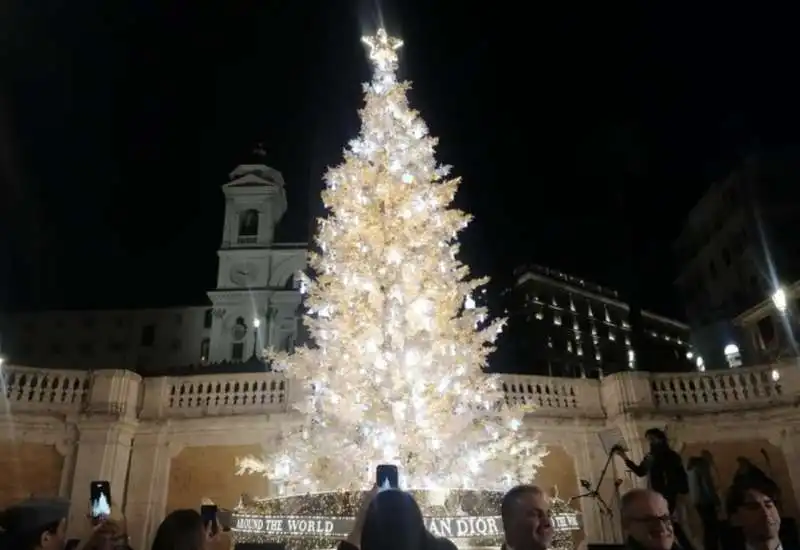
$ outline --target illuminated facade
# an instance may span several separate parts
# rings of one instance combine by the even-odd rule
[[[739,340],[742,336],[732,319],[769,298],[777,288],[800,278],[800,254],[795,243],[795,236],[800,228],[800,188],[795,183],[800,173],[800,149],[792,147],[752,156],[738,168],[712,185],[690,212],[674,247],[680,273],[675,282],[685,305],[687,318],[692,329],[692,345],[704,357],[707,368],[729,368],[724,352],[727,346],[747,347]]]
[[[283,176],[264,163],[263,152],[256,151],[252,160],[235,168],[222,188],[226,200],[216,288],[208,293],[209,302],[197,306],[125,310],[45,311],[5,315],[0,319],[1,351],[6,358],[19,363],[54,368],[106,368],[110,366],[143,372],[161,372],[166,369],[244,362],[258,349],[273,347],[280,350],[292,350],[301,334],[298,310],[301,298],[294,275],[306,267],[306,244],[275,242],[275,228],[287,210]]]
[[[518,360],[513,365],[526,365],[536,374],[579,377],[600,375],[634,369],[675,372],[692,370],[693,362],[688,357],[689,327],[681,322],[644,311],[638,341],[632,326],[629,306],[619,298],[618,292],[546,267],[527,266],[516,271],[516,285],[507,295],[509,309],[508,336],[502,341],[501,346],[510,346]]]

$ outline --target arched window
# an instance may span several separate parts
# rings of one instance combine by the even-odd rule
[[[249,209],[242,211],[239,215],[239,242],[254,242],[258,235],[259,223],[259,214],[257,210],[253,209]]]
[[[248,328],[245,322],[243,317],[238,317],[235,322],[233,329],[233,340],[239,341],[243,339],[246,335]]]
[[[204,316],[204,321],[203,325],[205,329],[208,329],[212,327],[213,315],[213,309],[210,308],[205,311]]]
[[[200,350],[200,354],[201,362],[205,363],[209,361],[210,339],[205,337],[201,342]]]

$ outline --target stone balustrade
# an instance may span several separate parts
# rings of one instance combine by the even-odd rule
[[[2,374],[0,381],[0,392],[4,395],[7,405],[0,410],[6,412],[64,412],[79,411],[88,402],[91,377],[88,371],[41,369],[6,365],[0,367]]]
[[[85,512],[90,480],[107,479],[112,484],[112,502],[122,502],[136,548],[147,548],[156,527],[169,508],[168,497],[185,504],[181,494],[207,479],[209,495],[228,490],[235,465],[234,457],[222,454],[226,447],[247,454],[270,450],[279,440],[283,422],[292,422],[291,405],[299,399],[297,383],[277,372],[236,372],[143,377],[130,371],[113,369],[88,371],[40,369],[5,364],[0,369],[0,439],[53,446],[62,457],[58,494],[72,499],[71,524],[78,525]],[[499,376],[508,405],[526,410],[526,430],[544,445],[563,448],[556,461],[572,463],[574,479],[562,478],[567,485],[586,479],[599,484],[610,443],[626,442],[633,457],[645,453],[642,435],[649,427],[667,428],[672,442],[693,452],[728,436],[758,441],[752,453],[763,454],[766,445],[779,450],[785,468],[784,479],[794,495],[800,495],[800,429],[795,428],[800,397],[800,367],[788,363],[701,373],[661,374],[631,371],[609,375],[600,380],[518,375]],[[587,538],[593,541],[619,542],[621,527],[592,508],[584,508],[583,523]],[[207,454],[207,462],[202,462],[203,476],[193,477],[191,467]],[[616,487],[606,478],[603,494],[610,499]],[[635,480],[627,480],[623,490],[635,486]]]
[[[800,400],[800,372],[795,364],[780,364],[723,371],[671,374],[624,372],[608,376],[601,380],[519,375],[502,375],[501,379],[509,405],[529,408],[541,416],[599,418],[635,411],[659,411],[680,414],[697,414],[717,411],[751,409],[794,403]],[[133,399],[125,392],[124,401],[137,404],[136,416],[145,419],[157,419],[244,415],[287,412],[290,408],[292,380],[279,373],[264,372],[146,378],[134,389],[140,394]],[[61,413],[78,412],[90,407],[92,385],[101,371],[54,370],[4,365],[2,390],[8,405],[1,410],[12,413]],[[139,377],[127,371],[113,371],[132,377]],[[106,403],[111,408],[117,405]]]

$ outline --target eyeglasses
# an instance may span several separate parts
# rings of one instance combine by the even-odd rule
[[[640,523],[645,525],[649,527],[655,527],[663,525],[666,526],[671,526],[673,521],[672,516],[668,515],[664,515],[662,516],[647,516],[636,518],[630,518],[630,521]]]

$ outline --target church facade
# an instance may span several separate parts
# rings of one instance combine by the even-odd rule
[[[107,368],[111,366],[145,373],[222,363],[241,363],[267,347],[291,351],[298,337],[300,296],[296,274],[306,266],[306,243],[275,243],[275,228],[288,209],[282,173],[263,163],[263,156],[256,156],[254,162],[237,166],[222,189],[225,201],[225,212],[219,258],[216,288],[208,293],[209,302],[203,305],[152,309],[120,310],[47,311],[5,315],[0,321],[1,353],[8,360],[21,364],[55,368]]]

